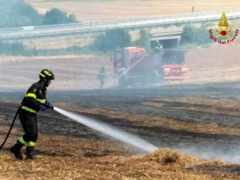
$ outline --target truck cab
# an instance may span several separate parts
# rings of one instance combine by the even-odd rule
[[[161,65],[163,72],[163,76],[162,76],[164,80],[181,80],[186,79],[189,77],[184,75],[188,70],[187,66],[185,64],[185,51],[183,50],[174,50],[170,49],[168,50],[164,50],[163,54],[162,55],[162,60]]]

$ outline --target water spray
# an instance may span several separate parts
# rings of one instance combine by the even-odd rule
[[[151,153],[158,149],[157,147],[142,139],[136,136],[126,132],[118,129],[114,127],[97,121],[91,118],[90,118],[75,114],[71,112],[66,111],[57,107],[52,108],[59,113],[80,123],[91,128],[107,135],[123,142],[129,144],[142,150],[146,152]]]
[[[128,69],[123,69],[117,76],[116,78],[119,79],[121,79],[124,75],[125,77],[128,72],[129,71],[145,59],[148,54],[145,55],[135,62],[128,67],[126,68]],[[113,80],[107,83],[106,84],[105,86],[112,86],[113,85],[115,80]]]

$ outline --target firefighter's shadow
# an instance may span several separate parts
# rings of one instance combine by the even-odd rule
[[[99,153],[89,152],[91,151],[87,152],[79,153],[74,153],[72,154],[63,152],[61,153],[50,152],[39,150],[37,150],[35,151],[36,155],[42,155],[51,156],[55,157],[53,156],[64,157],[76,157],[89,158],[102,157],[114,154],[116,154],[116,152],[109,151],[105,150],[104,152]],[[117,154],[121,154],[122,155],[127,153],[124,151],[118,151]],[[9,151],[9,149],[5,148],[4,151]]]
[[[37,150],[35,151],[36,155],[41,155],[57,157],[57,156],[62,157],[82,157],[82,154],[77,155],[79,154],[75,154],[65,153],[67,152],[61,153],[50,152],[39,150]]]
[[[91,152],[77,153],[72,154],[64,152],[60,153],[53,152],[49,152],[41,150],[35,150],[35,155],[38,156],[38,155],[43,156],[61,157],[70,157],[89,158],[102,157],[107,156],[113,154],[110,152],[97,153]],[[10,154],[10,148],[8,147],[4,147],[0,150],[4,152],[9,152]],[[25,154],[25,150],[22,150],[22,154],[24,155]],[[120,154],[124,154],[126,152],[117,152]]]

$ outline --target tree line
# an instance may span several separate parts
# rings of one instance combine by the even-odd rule
[[[41,50],[33,49],[26,49],[21,41],[19,42],[4,42],[0,41],[0,54],[21,55],[33,56],[34,55],[59,55],[63,54],[100,53],[106,53],[111,52],[117,48],[132,46],[143,47],[149,50],[149,45],[150,37],[149,33],[145,29],[140,30],[139,34],[139,38],[135,41],[131,41],[131,37],[128,31],[124,29],[112,29],[114,30],[109,30],[104,33],[97,35],[93,43],[85,47],[74,46],[62,49]],[[23,0],[0,0],[0,13],[1,19],[0,24],[0,28],[7,28],[28,26],[47,25],[59,24],[72,23],[77,22],[76,18],[73,14],[69,15],[61,10],[55,8],[51,9],[44,14],[39,14],[31,5],[27,3]],[[210,38],[209,38],[207,26],[203,25],[198,27],[188,25],[183,28],[181,36],[181,41],[180,46],[184,46],[190,44],[192,48],[195,46],[208,44],[212,42]]]
[[[76,17],[72,14],[69,15],[63,11],[60,10],[55,8],[51,9],[44,14],[41,14],[30,5],[23,0],[0,0],[0,15],[1,19],[0,24],[0,28],[10,28],[28,26],[37,26],[44,25],[61,24],[70,23],[77,22],[77,21]]]

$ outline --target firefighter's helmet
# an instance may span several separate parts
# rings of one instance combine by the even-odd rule
[[[44,69],[40,72],[39,77],[41,79],[54,80],[54,75],[51,70],[45,69]]]
[[[161,43],[157,43],[156,48],[157,49],[159,50],[163,48],[163,45]]]

